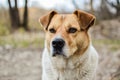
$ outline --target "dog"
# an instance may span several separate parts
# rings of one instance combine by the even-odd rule
[[[45,34],[45,46],[42,57],[42,80],[93,80],[93,79],[95,76],[95,74],[98,62],[98,56],[97,52],[93,46],[88,32],[89,28],[94,24],[96,18],[93,15],[86,12],[80,10],[76,10],[71,14],[59,14],[58,12],[54,11],[52,11],[47,14],[46,14],[39,19],[39,20],[41,24],[44,28]]]

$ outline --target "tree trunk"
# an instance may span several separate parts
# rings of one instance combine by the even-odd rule
[[[15,7],[12,8],[11,3],[11,2],[12,1],[8,0],[9,8],[10,19],[11,23],[11,27],[14,29],[18,29],[20,25],[20,19],[18,10],[17,5],[17,0],[13,0],[15,1]]]
[[[93,15],[94,13],[93,2],[93,0],[90,0],[90,10]]]
[[[24,9],[23,22],[23,26],[25,30],[29,30],[28,25],[28,9],[27,4],[27,0],[25,0],[25,5]]]
[[[23,22],[21,25],[20,20],[19,12],[17,4],[17,0],[14,0],[15,5],[13,8],[11,5],[11,0],[8,0],[9,7],[9,11],[11,24],[12,29],[15,30],[21,27],[22,27],[26,30],[29,30],[28,25],[28,13],[27,0],[25,0],[24,14],[23,17]]]
[[[116,18],[118,16],[120,16],[120,8],[115,9],[117,10],[116,14]]]
[[[116,11],[116,16],[120,16],[120,0],[115,1],[117,2]]]

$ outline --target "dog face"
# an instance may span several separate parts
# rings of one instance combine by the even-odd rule
[[[95,20],[95,17],[92,15],[82,11],[77,10],[77,11],[73,12],[75,13],[69,14],[58,14],[57,12],[53,11],[44,16],[40,18],[40,21],[45,30],[46,34],[46,46],[51,56],[59,56],[57,55],[63,56],[67,58],[68,58],[73,55],[79,55],[83,54],[85,50],[86,50],[89,45],[89,37],[87,32],[88,32],[89,27],[93,25]]]

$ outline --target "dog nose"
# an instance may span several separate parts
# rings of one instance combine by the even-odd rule
[[[65,42],[63,39],[54,39],[56,40],[52,41],[52,46],[57,49],[62,48],[64,46]]]

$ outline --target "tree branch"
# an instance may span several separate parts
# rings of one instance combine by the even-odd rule
[[[15,1],[15,8],[17,8],[17,0],[13,0]]]
[[[117,1],[117,5],[120,5],[120,1],[118,0]]]
[[[113,3],[108,1],[108,0],[105,1],[111,6],[117,8],[117,6],[113,4]]]
[[[9,8],[12,9],[10,0],[8,0]]]
[[[79,9],[79,7],[76,2],[76,0],[72,0],[72,3],[76,9]]]

